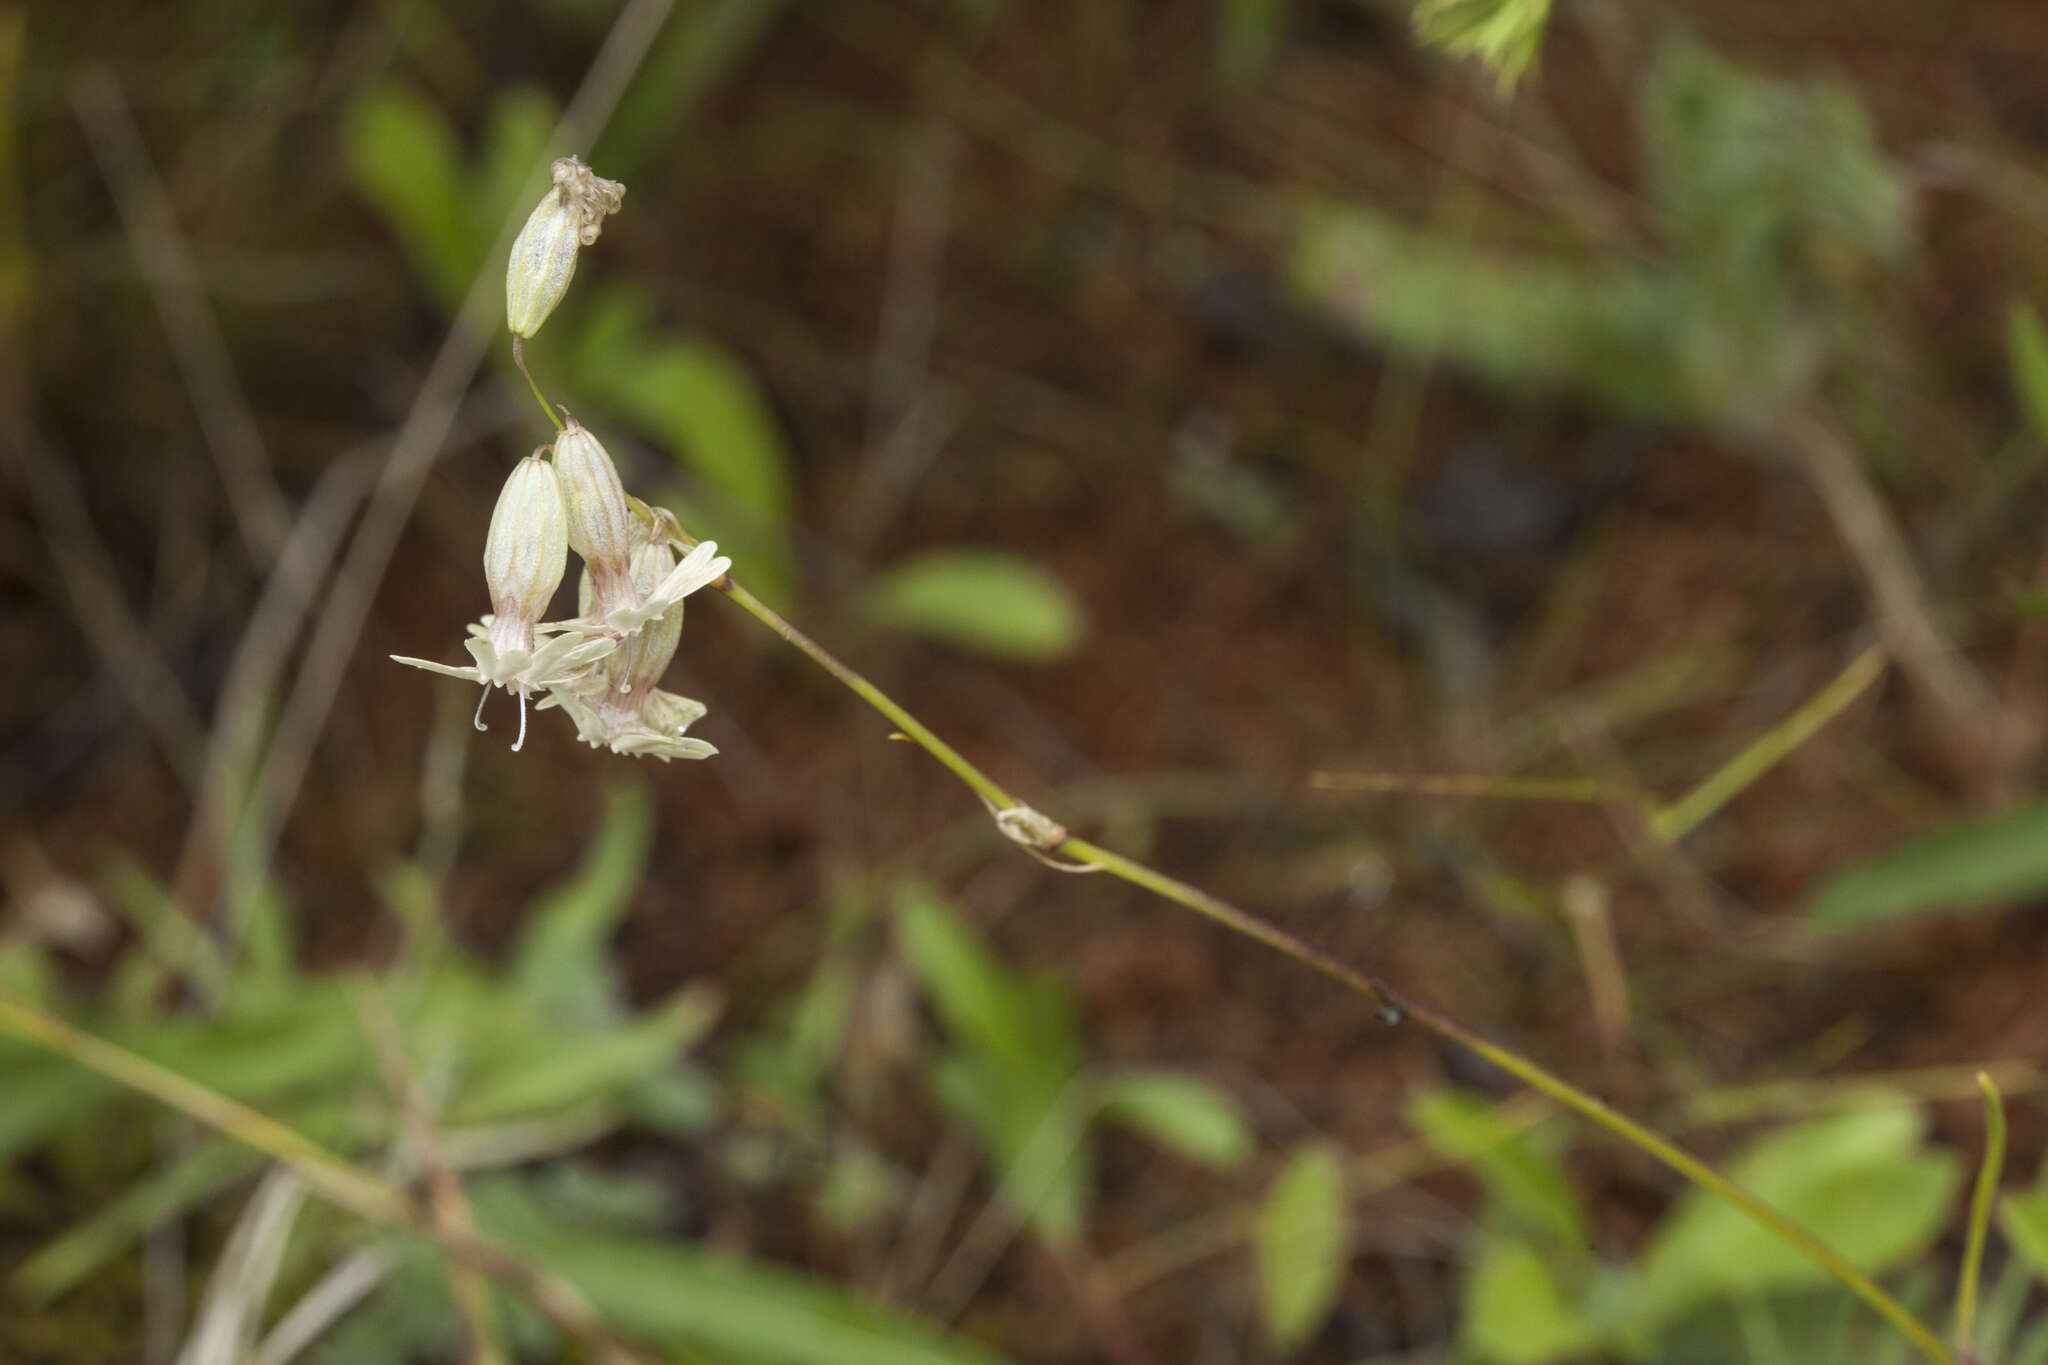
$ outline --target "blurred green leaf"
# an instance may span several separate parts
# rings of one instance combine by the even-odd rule
[[[2037,439],[2048,441],[2048,332],[2035,308],[2027,302],[2015,302],[2010,308],[2008,318],[2008,357],[2012,384]]]
[[[1217,1088],[1193,1077],[1156,1071],[1110,1077],[1098,1084],[1097,1097],[1100,1115],[1193,1160],[1220,1167],[1236,1166],[1252,1153],[1256,1139],[1233,1099]]]
[[[1923,1115],[1902,1104],[1841,1113],[1776,1132],[1756,1141],[1725,1168],[1729,1177],[1867,1271],[1881,1271],[1912,1259],[1940,1234],[1961,1173],[1953,1153],[1922,1150]],[[1655,1331],[1695,1305],[1722,1296],[1759,1293],[1820,1282],[1827,1272],[1746,1214],[1712,1194],[1694,1189],[1656,1230],[1639,1263],[1628,1301],[1628,1315],[1635,1330]]]
[[[976,1131],[1000,1177],[1004,1200],[1049,1241],[1067,1241],[1079,1233],[1092,1180],[1093,1158],[1085,1137],[1089,1117],[1077,1084],[1083,1058],[1079,1027],[1070,998],[1060,982],[1011,974],[985,948],[958,915],[926,891],[912,889],[898,903],[897,932],[904,957],[957,1047],[933,1068],[934,1097]]]
[[[2038,1190],[2006,1196],[2000,1204],[2000,1226],[2012,1248],[2043,1280],[2048,1280],[2048,1191]]]
[[[1269,1340],[1282,1351],[1292,1351],[1316,1331],[1334,1307],[1347,1255],[1347,1214],[1341,1153],[1329,1145],[1317,1144],[1297,1149],[1268,1192],[1257,1214],[1254,1247],[1257,1264],[1260,1316]]]
[[[1538,1145],[1529,1132],[1498,1112],[1495,1107],[1465,1095],[1440,1090],[1420,1093],[1409,1104],[1409,1118],[1428,1144],[1441,1154],[1471,1165],[1517,1230],[1541,1237],[1548,1251],[1583,1251],[1590,1246],[1584,1216],[1562,1164]]]
[[[551,97],[538,87],[524,86],[496,91],[487,110],[476,166],[467,179],[469,192],[467,203],[468,222],[479,258],[497,239],[509,219],[523,223],[545,190],[545,180],[535,188],[533,201],[521,202],[521,195],[543,170],[550,136],[561,112]]]
[[[1464,1293],[1461,1332],[1465,1345],[1477,1358],[1503,1365],[1541,1365],[1586,1354],[1597,1340],[1593,1326],[1566,1300],[1544,1255],[1529,1245],[1510,1239],[1489,1238],[1472,1270]]]
[[[788,459],[777,421],[748,370],[723,349],[704,341],[645,340],[638,356],[614,365],[603,385],[603,396],[659,440],[672,459],[738,509],[783,525],[788,521],[793,495]]]
[[[464,198],[465,181],[457,137],[445,117],[419,95],[404,87],[388,85],[364,90],[349,106],[343,128],[344,155],[357,184],[390,221],[436,298],[446,306],[458,300],[481,262],[482,250],[475,243]]]
[[[1910,840],[1871,860],[1836,873],[1807,905],[1804,916],[1809,923],[1826,929],[1860,929],[1923,913],[2025,898],[2048,889],[2048,801],[2040,801],[1987,820],[1961,823]]]
[[[1085,629],[1081,609],[1058,581],[1026,560],[999,550],[959,549],[926,553],[894,566],[871,583],[862,597],[863,612],[877,624],[940,639],[957,646],[997,656],[1031,660],[1049,660],[1066,655],[1078,646]]]
[[[206,934],[142,864],[127,853],[117,850],[109,856],[99,878],[108,905],[121,915],[134,932],[139,949],[169,971],[181,977],[189,977],[208,996],[217,997],[228,988],[228,974],[217,944]]]
[[[607,955],[608,943],[645,875],[653,831],[653,807],[644,786],[620,781],[609,790],[604,816],[572,879],[538,896],[522,928],[509,965],[509,983],[541,1008],[577,1022],[600,1023],[619,1017],[620,999],[614,972]]]
[[[779,424],[749,373],[733,357],[708,343],[679,341],[656,332],[651,307],[642,295],[619,287],[596,290],[573,337],[570,366],[577,395],[610,406],[653,438],[681,473],[696,482],[682,495],[671,493],[662,498],[694,534],[713,539],[734,561],[736,574],[772,603],[784,599],[794,575],[788,533],[794,494],[793,476]]]
[[[681,1246],[567,1231],[543,1214],[535,1200],[504,1178],[476,1182],[474,1195],[479,1222],[487,1232],[517,1246],[583,1291],[606,1321],[630,1335],[760,1365],[994,1365],[1000,1358],[978,1345],[946,1335],[920,1320],[878,1308],[836,1286],[761,1262],[738,1261]]]
[[[1220,6],[1216,27],[1216,62],[1219,70],[1227,80],[1244,81],[1257,77],[1265,71],[1278,48],[1287,13],[1288,0],[1219,0]]]
[[[1681,34],[1662,41],[1645,86],[1643,116],[1652,189],[1661,222],[1688,269],[1722,292],[1722,299],[1763,316],[1780,315],[1799,293],[1834,284],[1831,274],[1856,261],[1889,265],[1902,259],[1911,241],[1906,184],[1878,146],[1868,116],[1849,88],[1824,80],[1782,80],[1746,68]]]
[[[15,1287],[33,1303],[60,1296],[162,1224],[214,1196],[260,1165],[261,1157],[252,1149],[222,1137],[202,1142],[137,1181],[114,1200],[44,1245],[16,1271]],[[289,1126],[305,1131],[300,1121],[294,1119]]]
[[[748,1040],[738,1053],[733,1069],[750,1089],[776,1107],[785,1125],[810,1134],[825,1120],[824,1086],[843,1043],[856,985],[851,964],[837,956],[823,959],[807,984],[761,1035]]]
[[[637,1123],[651,1131],[672,1138],[696,1138],[712,1126],[723,1112],[724,1098],[717,1079],[704,1070],[685,1064],[662,1070],[636,1084],[627,1094],[628,1113]]]
[[[1501,90],[1510,90],[1534,62],[1550,10],[1550,0],[1417,0],[1411,20],[1418,40],[1458,58],[1476,57],[1493,73]]]
[[[1593,260],[1467,244],[1363,206],[1311,206],[1302,213],[1288,268],[1294,287],[1306,300],[1361,337],[1431,362],[1455,365],[1515,391],[1574,391],[1626,415],[1747,426],[1767,422],[1814,383],[1859,334],[1859,281],[1902,260],[1911,241],[1904,183],[1877,146],[1867,116],[1849,91],[1823,82],[1774,80],[1723,60],[1695,41],[1665,40],[1643,85],[1644,160],[1668,249],[1659,257],[1614,252]],[[1543,0],[1429,0],[1415,11],[1419,30],[1449,42],[1510,54],[1534,32],[1515,29],[1544,10]]]
[[[264,1105],[286,1095],[332,1093],[375,1075],[369,1046],[345,992],[344,977],[303,981],[296,993],[264,995],[247,1007],[238,998],[211,1018],[182,1016],[143,1022],[111,1031],[112,1040],[201,1084],[248,1103]]]
[[[1005,969],[952,909],[925,891],[914,890],[905,894],[897,911],[897,935],[904,957],[948,1031],[980,1050],[1022,1062],[1028,1060],[1030,1020],[1024,1014]]]
[[[477,1039],[471,1070],[450,1108],[450,1122],[480,1123],[571,1108],[594,1099],[618,1094],[663,1068],[708,1028],[718,1008],[710,992],[685,988],[665,1006],[627,1025],[600,1031],[559,1030],[540,1021],[527,1028],[507,1027],[509,1020],[497,1020],[499,1032]]]
[[[39,943],[27,940],[18,940],[10,943],[0,943],[0,991],[26,1004],[45,1009],[56,996],[58,978],[48,950]]]
[[[119,1092],[113,1084],[40,1052],[24,1054],[12,1046],[0,1051],[0,1092],[6,1099],[0,1106],[0,1162],[37,1147],[63,1129],[88,1123],[102,1106],[111,1102]]]

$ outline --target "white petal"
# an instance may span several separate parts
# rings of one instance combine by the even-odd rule
[[[715,747],[705,741],[687,738],[669,738],[644,732],[621,737],[611,743],[612,752],[627,756],[652,756],[667,761],[674,758],[691,759],[703,759],[713,756],[718,752]]]
[[[630,634],[649,621],[664,615],[678,602],[692,593],[716,581],[731,569],[731,559],[716,555],[716,542],[707,540],[698,543],[664,578],[640,607],[616,609],[607,616],[605,623],[622,634]]]
[[[428,660],[404,656],[388,656],[394,661],[410,666],[472,682],[482,682],[486,681],[479,669],[472,667],[452,666]]]

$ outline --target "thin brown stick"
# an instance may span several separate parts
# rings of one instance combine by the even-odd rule
[[[96,68],[79,76],[70,87],[73,106],[102,174],[111,190],[131,246],[170,339],[172,355],[184,378],[241,537],[258,566],[269,566],[280,553],[291,521],[289,505],[276,483],[264,444],[192,256],[118,83],[108,71]]]
[[[372,986],[351,998],[359,1021],[376,1054],[385,1086],[399,1112],[406,1144],[427,1178],[427,1217],[439,1235],[468,1237],[475,1232],[471,1209],[459,1177],[448,1161],[433,1120],[431,1107],[406,1053],[397,1019],[383,992]],[[467,1365],[502,1365],[507,1358],[495,1338],[484,1280],[475,1269],[453,1262],[448,1268],[450,1294],[467,1335]]]
[[[205,745],[202,723],[175,672],[130,604],[70,467],[31,429],[26,460],[29,489],[43,544],[54,560],[88,642],[176,774],[188,784],[196,781]]]
[[[1959,653],[1935,619],[1925,586],[1898,525],[1871,485],[1853,448],[1834,424],[1818,411],[1803,410],[1790,413],[1780,425],[1779,442],[1820,500],[1863,577],[1873,605],[1881,639],[1933,713],[1959,767],[1973,777],[1997,752],[2000,729],[1998,699],[1977,669]]]

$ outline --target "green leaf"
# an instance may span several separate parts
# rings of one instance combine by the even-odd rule
[[[1049,660],[1064,656],[1077,647],[1084,633],[1083,612],[1059,582],[1024,559],[1004,552],[980,549],[959,549],[922,554],[889,570],[870,585],[861,602],[866,616],[879,625],[925,635],[964,648],[998,656],[1029,660]]]
[[[665,1007],[628,1026],[596,1032],[539,1028],[506,1031],[480,1040],[473,1071],[449,1108],[450,1123],[486,1123],[519,1116],[557,1112],[597,1099],[621,1096],[647,1077],[658,1072],[709,1027],[718,1005],[709,992],[686,987]]]
[[[1449,1091],[1430,1091],[1417,1095],[1409,1107],[1409,1118],[1432,1149],[1471,1166],[1517,1229],[1541,1237],[1548,1251],[1584,1251],[1590,1245],[1583,1214],[1569,1180],[1560,1164],[1525,1132],[1490,1105]]]
[[[1317,1330],[1334,1307],[1347,1255],[1347,1220],[1342,1159],[1335,1147],[1318,1143],[1298,1149],[1266,1195],[1256,1218],[1254,1247],[1258,1273],[1260,1316],[1269,1340],[1283,1352],[1296,1348]]]
[[[539,87],[524,86],[496,92],[488,109],[478,163],[469,178],[468,211],[471,235],[480,251],[495,242],[509,218],[523,223],[548,187],[540,177],[545,165],[547,145],[560,113],[553,99]],[[534,186],[532,199],[522,202],[521,196],[530,184]]]
[[[1468,1349],[1479,1358],[1504,1365],[1542,1365],[1586,1353],[1596,1341],[1593,1326],[1566,1300],[1544,1256],[1530,1245],[1509,1239],[1490,1239],[1470,1274],[1464,1297],[1461,1332]]]
[[[465,201],[466,184],[456,136],[445,117],[420,96],[403,87],[381,86],[362,92],[349,107],[343,130],[344,154],[358,186],[389,220],[437,298],[445,305],[458,299],[481,262],[482,248],[475,242]]]
[[[1942,1228],[1960,1176],[1958,1162],[1951,1152],[1922,1150],[1923,1116],[1909,1105],[1841,1113],[1774,1133],[1755,1142],[1726,1169],[1731,1179],[1841,1253],[1859,1268],[1874,1273],[1906,1262],[1925,1250]],[[1700,1303],[1722,1296],[1752,1294],[1822,1282],[1827,1273],[1762,1225],[1716,1196],[1695,1189],[1658,1228],[1642,1257],[1629,1303],[1632,1327],[1652,1332]]]
[[[1493,72],[1503,92],[1512,88],[1534,61],[1549,14],[1550,0],[1418,0],[1411,16],[1416,36],[1424,45],[1439,48],[1454,57],[1476,57]]]
[[[1216,59],[1218,70],[1230,81],[1246,81],[1257,77],[1265,71],[1278,48],[1287,12],[1287,0],[1222,0],[1216,28]]]
[[[2044,1279],[2048,1281],[2048,1191],[2035,1191],[2007,1196],[2000,1205],[2000,1225],[2013,1250]]]
[[[540,895],[521,930],[509,967],[510,984],[540,1007],[577,1022],[594,1023],[616,1019],[620,1007],[615,976],[607,956],[607,943],[644,878],[653,830],[653,809],[644,786],[621,782],[610,789],[602,823],[571,880]]]
[[[873,1306],[840,1287],[759,1261],[739,1261],[677,1245],[575,1233],[556,1226],[516,1184],[502,1179],[476,1182],[474,1195],[479,1221],[487,1232],[517,1246],[581,1290],[605,1321],[627,1334],[662,1344],[765,1365],[996,1365],[1000,1358],[985,1348],[945,1334],[920,1320]]]
[[[1218,1167],[1237,1166],[1254,1150],[1255,1137],[1234,1101],[1220,1089],[1190,1076],[1158,1072],[1121,1075],[1102,1081],[1097,1090],[1099,1112],[1104,1119],[1127,1127],[1193,1160]]]
[[[794,486],[779,425],[749,371],[725,350],[705,341],[659,341],[607,380],[610,400],[661,441],[672,458],[736,509],[779,525],[788,524]]]
[[[1033,1052],[1032,1022],[1005,968],[951,908],[923,889],[914,889],[905,893],[897,909],[897,940],[906,961],[948,1032],[979,1050],[1023,1064]]]
[[[87,1125],[101,1107],[111,1102],[119,1091],[113,1084],[54,1057],[38,1053],[21,1056],[9,1047],[0,1063],[0,1092],[6,1099],[0,1106],[0,1161],[7,1161],[20,1153],[34,1149],[63,1129]]]
[[[2027,302],[2015,302],[2008,312],[2008,360],[2014,389],[2037,439],[2048,441],[2048,334],[2037,311]]]
[[[940,1060],[931,1078],[936,1098],[976,1132],[1001,1179],[1003,1200],[1048,1240],[1061,1243],[1079,1234],[1092,1181],[1093,1160],[1085,1138],[1088,1118],[1076,1083],[1083,1057],[1078,1021],[1065,986],[1055,979],[1022,977],[1005,969],[956,914],[928,892],[914,888],[906,892],[897,909],[897,933],[903,955],[958,1049]]]
[[[2023,898],[2048,890],[2048,801],[2040,801],[1988,820],[1959,824],[1908,841],[1870,861],[1836,873],[1805,908],[1809,923],[1827,929],[1860,929],[1905,917],[1954,908]]]
[[[223,1137],[205,1141],[143,1177],[114,1200],[47,1243],[16,1271],[16,1287],[34,1303],[60,1296],[163,1223],[210,1198],[260,1165],[261,1157],[251,1149]],[[289,1125],[304,1132],[301,1122]]]

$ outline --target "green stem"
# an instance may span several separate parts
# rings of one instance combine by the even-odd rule
[[[564,424],[543,393],[527,366],[523,356],[523,339],[515,333],[512,337],[512,354],[517,367],[525,378],[533,395],[553,426],[558,432],[564,429]]]
[[[1936,1365],[1957,1365],[1947,1346],[1895,1298],[1831,1247],[1688,1152],[1530,1060],[1397,993],[1383,981],[1363,973],[1262,918],[1152,868],[1081,839],[1069,837],[1042,851],[1106,871],[1264,945],[1377,1002],[1389,1023],[1409,1018],[1440,1038],[1466,1048],[1640,1150],[1699,1187],[1725,1199],[1823,1268],[1893,1325]],[[1026,808],[881,690],[800,631],[728,576],[718,585],[733,600],[896,724],[904,736],[920,745],[998,812]]]
[[[1018,808],[1023,804],[982,772],[866,678],[843,663],[729,576],[717,584],[727,596],[896,724],[903,737],[917,743],[985,801],[999,810]]]
[[[1766,732],[1681,799],[1656,811],[1649,821],[1652,831],[1667,844],[1682,838],[1752,784],[1834,718],[1883,673],[1890,660],[1882,647],[1871,647],[1858,656],[1838,676],[1783,721]]]
[[[1956,1301],[1956,1355],[1965,1362],[1974,1360],[1974,1322],[1983,1251],[2004,1160],[2006,1129],[2001,1095],[1988,1074],[1980,1071],[1976,1078],[1984,1099],[1986,1131],[1984,1150],[1971,1203],[1965,1248]]]

